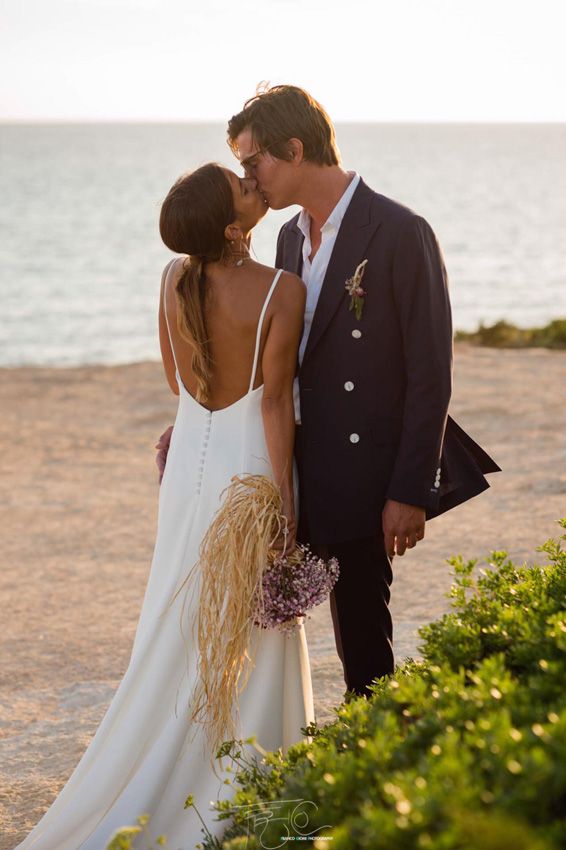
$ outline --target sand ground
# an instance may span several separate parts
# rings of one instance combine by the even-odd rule
[[[146,362],[127,366],[60,369],[34,368],[0,369],[1,538],[0,603],[3,624],[0,633],[0,850],[10,850],[25,837],[66,781],[94,733],[127,666],[151,558],[155,529],[158,485],[153,446],[160,433],[173,421],[177,401],[167,387],[160,364]],[[456,346],[455,389],[450,413],[502,465],[504,472],[490,477],[492,489],[428,525],[425,540],[402,558],[395,558],[392,602],[397,660],[418,655],[418,627],[449,609],[450,569],[444,560],[452,554],[483,557],[492,549],[507,549],[518,561],[538,559],[534,547],[559,531],[554,521],[566,513],[565,454],[566,410],[560,400],[566,377],[566,353],[542,350],[508,351]],[[327,605],[322,605],[307,623],[318,721],[328,720],[344,689]]]

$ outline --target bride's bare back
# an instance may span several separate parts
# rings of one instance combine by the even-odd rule
[[[294,419],[293,385],[305,306],[305,285],[298,276],[283,271],[268,303],[263,320],[258,360],[253,390],[263,385],[261,409],[264,427],[274,478],[280,488],[290,533],[288,542],[292,549],[295,541],[293,470]],[[205,406],[212,411],[225,409],[247,394],[250,389],[258,322],[276,273],[275,269],[248,260],[240,268],[215,267],[206,280],[205,319],[213,362],[209,396]],[[176,395],[180,392],[176,377],[176,369],[187,392],[196,399],[197,380],[192,368],[192,346],[178,331],[175,286],[183,271],[181,257],[166,267],[162,281],[159,316],[160,343],[164,367],[169,385]]]
[[[233,404],[248,391],[258,320],[276,269],[251,261],[246,261],[239,267],[216,269],[206,275],[205,319],[213,365],[210,386],[210,395],[205,407],[218,410]],[[254,388],[264,383],[264,370],[270,371],[270,365],[263,356],[267,339],[272,329],[273,319],[277,316],[277,328],[273,327],[281,354],[290,355],[285,349],[297,349],[297,316],[302,323],[303,296],[304,285],[295,275],[283,272],[280,282],[273,295],[264,318],[260,352]],[[180,335],[177,324],[177,307],[175,287],[183,271],[182,258],[172,262],[166,271],[162,292],[162,303],[160,311],[160,337],[165,367],[170,387],[177,393],[174,362],[168,339],[164,311],[166,310],[180,376],[187,391],[196,397],[197,380],[192,370],[192,346]],[[277,377],[268,373],[268,379]]]

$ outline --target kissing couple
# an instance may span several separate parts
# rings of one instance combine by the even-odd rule
[[[303,738],[315,716],[305,629],[301,618],[290,634],[240,623],[241,631],[254,639],[243,647],[250,664],[236,703],[226,703],[227,692],[202,690],[203,657],[230,676],[234,632],[223,627],[232,614],[234,598],[248,581],[247,539],[231,549],[229,577],[221,570],[226,554],[214,523],[224,493],[236,476],[247,475],[273,482],[286,528],[273,545],[282,555],[291,556],[298,544],[308,544],[316,557],[338,560],[340,574],[329,596],[335,639],[348,693],[370,696],[372,680],[394,672],[393,633],[389,604],[394,560],[424,538],[426,522],[487,489],[485,474],[500,468],[448,415],[452,384],[452,323],[446,268],[435,234],[426,220],[409,208],[371,189],[360,174],[342,168],[333,125],[324,108],[302,88],[281,84],[257,94],[228,122],[228,141],[243,174],[210,162],[176,181],[161,205],[161,239],[176,254],[162,274],[159,313],[159,337],[166,379],[179,401],[175,423],[159,439],[158,465],[162,474],[156,543],[129,666],[89,747],[56,800],[18,850],[101,850],[119,827],[149,813],[152,840],[164,832],[171,847],[189,848],[202,839],[200,822],[184,803],[190,792],[209,832],[219,838],[226,827],[208,806],[233,794],[226,769],[212,764],[220,738],[211,740],[204,720],[231,714],[229,730],[240,739],[253,737],[265,750],[284,750]],[[280,229],[273,268],[250,257],[251,231],[268,211],[298,204],[302,210]],[[216,558],[203,559],[203,543],[211,545]],[[179,594],[193,565],[187,593]]]

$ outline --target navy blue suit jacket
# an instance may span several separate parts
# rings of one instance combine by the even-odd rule
[[[389,499],[425,507],[428,519],[468,499],[489,487],[483,474],[500,468],[447,414],[452,384],[452,324],[446,271],[437,239],[428,223],[410,209],[372,190],[361,179],[341,223],[319,298],[299,376],[302,427],[297,434],[297,455],[301,485],[301,513],[306,514],[311,543],[329,543],[369,536],[380,530],[383,505]],[[294,217],[280,229],[275,266],[301,275],[303,235]],[[366,294],[360,321],[349,308],[350,298],[344,284],[363,260],[367,261],[362,284]]]

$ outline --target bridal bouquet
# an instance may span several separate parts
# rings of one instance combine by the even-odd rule
[[[297,625],[296,618],[324,600],[338,578],[338,562],[333,558],[327,563],[313,555],[306,546],[298,546],[293,552],[282,556],[272,548],[286,533],[286,518],[282,514],[282,501],[279,489],[268,476],[248,474],[234,477],[222,495],[221,504],[201,543],[198,561],[191,569],[176,593],[174,599],[191,577],[200,577],[200,594],[197,623],[199,655],[197,686],[193,695],[190,718],[203,724],[213,748],[224,740],[235,737],[233,710],[239,693],[244,689],[253,667],[253,645],[261,633],[256,627],[268,628],[279,627],[290,634]]]
[[[307,545],[299,545],[289,556],[285,555],[273,558],[271,567],[263,574],[261,588],[257,594],[257,608],[254,620],[255,625],[265,629],[277,627],[288,634],[298,626],[297,617],[303,617],[307,611],[322,603],[330,593],[339,576],[339,566],[336,557],[327,562],[315,556]]]

